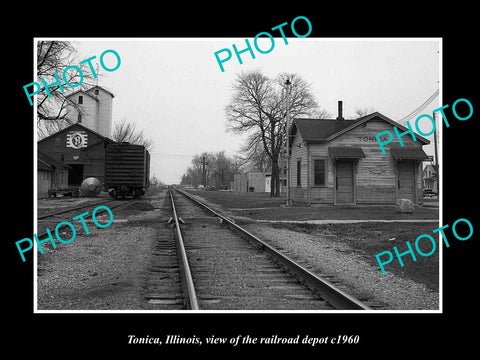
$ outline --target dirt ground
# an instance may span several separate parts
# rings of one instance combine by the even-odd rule
[[[317,236],[329,237],[332,241],[341,242],[351,248],[353,253],[360,255],[365,261],[374,266],[379,267],[375,255],[385,251],[395,252],[392,247],[396,246],[400,254],[407,250],[406,240],[413,246],[417,237],[422,234],[429,234],[436,238],[436,251],[428,257],[416,256],[416,261],[408,254],[402,257],[404,264],[403,268],[395,257],[391,263],[385,265],[385,271],[399,276],[405,279],[410,279],[423,284],[433,291],[439,291],[439,265],[438,236],[433,236],[432,230],[439,227],[430,223],[359,223],[357,224],[333,224],[321,225],[299,224],[271,224],[275,228],[283,228],[298,231]],[[426,254],[432,248],[428,241],[418,243]]]
[[[417,224],[407,223],[330,224],[326,225],[292,224],[272,224],[256,222],[256,216],[247,217],[244,210],[233,210],[243,208],[267,208],[274,219],[284,219],[284,210],[289,210],[287,218],[314,217],[322,216],[336,218],[342,212],[368,217],[378,213],[379,209],[373,209],[370,214],[354,209],[333,209],[301,207],[291,208],[282,208],[283,199],[272,199],[268,197],[240,196],[238,201],[228,192],[213,192],[203,191],[205,201],[216,199],[211,205],[233,216],[245,225],[248,229],[274,245],[289,251],[298,261],[308,264],[313,270],[338,282],[347,292],[381,305],[381,309],[438,309],[439,300],[438,287],[438,252],[430,257],[420,258],[415,262],[404,256],[405,266],[401,267],[396,262],[386,265],[386,274],[382,275],[374,257],[376,253],[404,245],[406,240],[414,241],[418,235],[431,232],[436,227],[434,222]],[[38,309],[73,310],[151,310],[143,295],[148,282],[149,267],[152,261],[153,247],[159,236],[167,236],[171,229],[165,225],[170,215],[162,210],[163,196],[160,192],[150,191],[145,197],[134,205],[114,211],[114,221],[109,228],[96,228],[89,222],[91,234],[86,235],[79,231],[74,241],[68,244],[61,244],[55,249],[46,250],[44,254],[38,254],[38,276],[37,281]],[[423,209],[425,216],[434,218],[435,210]],[[57,207],[61,205],[60,200],[47,201],[46,205],[55,203]],[[308,215],[311,210],[320,212]],[[225,209],[222,205],[229,204]]]
[[[432,287],[407,277],[403,277],[387,270],[386,274],[382,274],[377,264],[372,264],[367,255],[362,251],[352,248],[332,234],[311,234],[295,231],[281,227],[252,223],[244,225],[246,229],[271,245],[285,253],[290,257],[347,293],[355,297],[376,310],[439,310],[439,292]],[[438,282],[438,276],[435,282]]]
[[[260,220],[279,221],[283,222],[264,223],[267,228],[292,231],[304,234],[312,235],[316,238],[328,239],[330,242],[344,245],[344,250],[337,250],[358,257],[371,266],[378,270],[378,276],[383,276],[378,265],[375,255],[385,251],[394,252],[393,247],[397,247],[399,253],[404,253],[407,249],[406,240],[413,248],[416,238],[423,234],[430,234],[436,241],[436,251],[428,257],[416,256],[415,262],[410,255],[403,256],[404,267],[395,259],[390,263],[385,265],[386,272],[406,280],[413,281],[426,287],[430,291],[439,292],[439,284],[440,259],[439,252],[439,234],[432,234],[432,230],[438,229],[439,209],[432,207],[416,207],[414,214],[400,214],[396,212],[394,206],[299,206],[285,207],[285,199],[271,198],[268,194],[203,191],[189,191],[193,194],[209,203],[219,210],[226,212],[240,224],[253,224]],[[336,224],[289,223],[288,221],[329,220],[373,220],[373,222]],[[432,246],[427,240],[420,243],[424,252],[428,253]],[[396,220],[412,222],[378,222],[374,220]],[[419,220],[428,220],[425,222],[414,222]]]
[[[66,208],[78,206],[98,203],[102,201],[111,199],[107,194],[102,192],[96,197],[91,198],[87,197],[81,197],[73,198],[70,196],[61,196],[46,198],[41,198],[37,199],[37,212],[38,216],[40,216],[56,212]]]
[[[67,244],[58,244],[56,249],[48,248],[43,254],[37,253],[37,306],[39,310],[144,310],[149,306],[142,296],[142,290],[145,285],[145,280],[154,245],[160,229],[166,220],[152,205],[150,201],[144,201],[113,210],[113,223],[107,228],[96,228],[91,221],[86,221],[91,234],[86,234],[79,228],[75,240]],[[98,222],[102,222],[99,216]]]

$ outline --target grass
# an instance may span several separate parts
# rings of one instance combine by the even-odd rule
[[[238,216],[249,217],[254,219],[273,220],[299,220],[297,221],[322,219],[329,220],[334,219],[357,220],[361,219],[372,220],[384,219],[385,220],[434,220],[439,218],[438,208],[424,207],[416,207],[414,214],[400,214],[395,211],[395,206],[391,205],[374,205],[340,206],[325,205],[315,206],[284,206],[286,202],[286,198],[271,198],[269,194],[259,193],[244,193],[209,191],[198,191],[188,190],[193,194],[200,196],[208,201],[216,204]]]
[[[214,191],[192,190],[187,191],[191,193],[204,198],[225,208],[248,208],[246,209],[269,207],[279,207],[286,203],[286,198],[281,198],[270,197],[269,194],[263,193],[241,193],[226,191]]]

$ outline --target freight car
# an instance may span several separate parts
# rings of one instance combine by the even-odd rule
[[[110,196],[114,198],[129,196],[137,197],[141,195],[144,195],[149,185],[150,155],[144,146],[127,143],[110,143],[106,145],[105,158],[105,186]]]

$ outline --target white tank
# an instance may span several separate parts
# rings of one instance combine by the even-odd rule
[[[98,179],[93,177],[89,177],[89,178],[84,179],[80,187],[80,190],[83,195],[87,197],[96,197],[100,192],[102,188],[102,184],[101,183]]]

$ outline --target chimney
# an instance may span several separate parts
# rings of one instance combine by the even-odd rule
[[[338,101],[338,113],[337,120],[346,120],[343,117],[342,111],[343,113],[343,105],[342,101]]]

